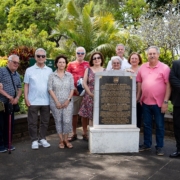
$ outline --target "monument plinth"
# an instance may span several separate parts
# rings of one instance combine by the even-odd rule
[[[139,128],[136,127],[136,75],[132,73],[123,71],[104,71],[96,74],[95,79],[94,104],[93,127],[90,127],[89,144],[89,149],[91,153],[110,153],[133,152],[138,152],[139,144]]]

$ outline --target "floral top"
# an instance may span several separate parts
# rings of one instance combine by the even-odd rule
[[[70,91],[74,89],[74,82],[73,77],[71,73],[65,71],[65,73],[63,77],[61,78],[58,76],[57,71],[56,71],[51,74],[50,74],[48,82],[48,90],[52,90],[55,94],[58,99],[58,100],[60,103],[64,103],[68,98],[70,94]],[[50,95],[50,104],[55,102],[54,101],[53,99]]]

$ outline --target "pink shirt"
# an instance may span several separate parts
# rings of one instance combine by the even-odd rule
[[[156,66],[152,68],[149,66],[149,62],[143,64],[140,68],[137,75],[136,80],[138,82],[142,83],[142,93],[140,101],[148,105],[153,105],[157,104],[160,108],[162,106],[164,99],[166,91],[166,85],[169,80],[169,78],[170,68],[165,64],[159,61],[157,65]]]

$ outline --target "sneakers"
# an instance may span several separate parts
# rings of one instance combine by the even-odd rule
[[[46,148],[51,146],[50,145],[47,141],[48,140],[42,139],[40,140],[39,141],[39,145],[40,145]]]
[[[140,152],[148,150],[151,150],[151,148],[146,146],[147,145],[142,144],[144,145],[139,145],[139,150]]]
[[[4,147],[1,147],[3,148],[0,148],[0,153],[8,152],[6,151],[8,150]]]
[[[39,146],[38,141],[33,141],[32,144],[31,148],[34,150],[39,149]]]
[[[15,148],[16,147],[12,146],[10,148],[11,151],[15,150]],[[6,147],[7,151],[9,147],[7,145]]]
[[[156,154],[159,156],[163,156],[164,154],[163,149],[161,148],[157,148],[156,150]]]

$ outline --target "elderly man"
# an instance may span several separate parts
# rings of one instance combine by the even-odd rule
[[[138,86],[137,101],[139,100],[140,96],[141,92],[142,93],[140,101],[141,101],[143,110],[144,135],[144,144],[140,146],[140,147],[139,151],[150,150],[152,143],[152,124],[153,118],[154,116],[156,127],[156,154],[159,155],[164,155],[163,149],[162,149],[164,145],[164,114],[168,107],[168,102],[171,90],[169,82],[169,76],[170,68],[166,65],[158,60],[160,54],[159,50],[156,46],[152,46],[148,48],[147,52],[148,62],[143,64],[140,68],[137,77]]]
[[[0,68],[0,82],[2,85],[1,89],[0,90],[0,101],[2,101],[3,102],[5,107],[5,111],[1,111],[0,114],[0,152],[6,152],[8,148],[8,138],[9,140],[8,129],[8,125],[9,119],[8,121],[9,116],[8,109],[8,103],[15,104],[17,104],[22,92],[21,87],[22,89],[21,83],[20,76],[17,72],[17,70],[19,66],[20,61],[18,56],[13,54],[9,56],[8,61],[7,67]],[[12,141],[12,136],[14,121],[14,112],[12,112],[11,119],[11,139]],[[15,147],[11,146],[12,147],[9,147],[11,150],[15,150]]]
[[[117,56],[119,56],[122,61],[121,68],[121,70],[129,69],[131,66],[128,62],[126,58],[122,56],[124,56],[125,48],[126,47],[122,44],[118,44],[116,47],[116,52]],[[108,70],[108,71],[112,69],[112,64],[111,59],[108,63],[106,70]]]
[[[24,81],[25,85],[24,86],[24,90],[25,102],[28,107],[28,128],[32,143],[31,148],[34,149],[38,149],[40,144],[41,145],[46,148],[46,147],[50,147],[50,145],[47,141],[46,138],[46,134],[49,122],[50,115],[49,96],[47,85],[49,76],[52,72],[52,69],[48,67],[45,65],[46,57],[46,52],[44,49],[40,48],[35,51],[35,58],[36,62],[34,66],[28,68],[25,73]],[[39,136],[37,133],[37,128],[38,112],[40,112],[40,117]]]
[[[73,133],[72,137],[69,138],[69,141],[73,141],[77,139],[77,135],[76,131],[78,119],[78,114],[82,100],[82,96],[79,96],[79,94],[77,90],[77,81],[84,76],[85,69],[89,67],[89,63],[86,61],[84,59],[86,52],[84,47],[77,47],[76,50],[76,60],[72,62],[69,63],[67,67],[67,71],[71,73],[73,75],[74,79],[74,84],[75,88],[73,97],[74,103],[73,120],[72,124],[73,128]],[[88,119],[86,118],[82,118],[83,136],[83,140],[88,141],[87,132]]]
[[[180,157],[180,60],[176,60],[178,61],[173,61],[172,70],[171,68],[170,76],[169,78],[172,90],[171,97],[171,101],[173,105],[173,117],[174,129],[174,133],[176,141],[176,146],[177,150],[173,153],[169,155],[171,156],[169,157],[174,158]]]

